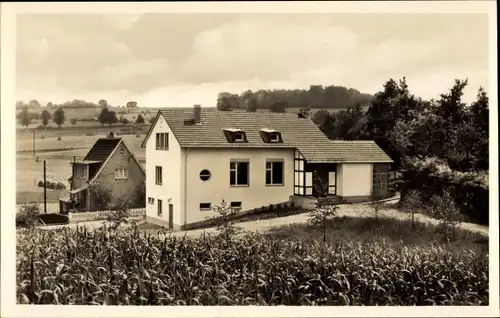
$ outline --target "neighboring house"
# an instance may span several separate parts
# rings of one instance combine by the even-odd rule
[[[177,229],[184,229],[215,215],[212,209],[224,199],[230,206],[246,211],[275,204],[292,202],[301,207],[310,208],[315,195],[330,195],[334,198],[352,201],[368,200],[373,193],[380,197],[388,196],[388,173],[391,160],[373,141],[330,141],[312,121],[303,114],[235,111],[219,111],[195,106],[194,109],[174,108],[159,111],[142,144],[146,149],[146,190],[147,202],[146,213],[148,222],[155,223]],[[317,178],[312,178],[314,170]]]
[[[107,188],[111,191],[112,198],[129,198],[133,204],[131,207],[136,207],[140,199],[137,195],[140,195],[139,187],[145,186],[145,170],[121,138],[115,138],[112,134],[107,138],[99,138],[87,154],[82,161],[71,162],[72,168],[72,176],[70,179],[70,199],[60,199],[60,208],[61,212],[67,212],[68,210],[91,211],[98,209],[100,204],[95,200],[92,185],[97,185]]]

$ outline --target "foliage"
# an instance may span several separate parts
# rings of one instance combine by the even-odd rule
[[[137,106],[137,102],[135,101],[129,101],[126,103],[126,107],[131,108],[136,108]]]
[[[331,113],[326,110],[320,110],[314,115],[313,120],[324,134],[330,139],[335,140],[358,140],[361,136],[361,131],[365,123],[365,116],[360,104],[353,106],[349,106],[344,110],[335,113]]]
[[[453,198],[446,189],[441,195],[436,195],[431,198],[429,206],[431,213],[436,219],[440,220],[440,229],[444,237],[448,241],[454,241],[457,236],[457,230],[462,220],[462,217],[458,208],[457,207]]]
[[[20,120],[20,124],[26,127],[28,127],[32,120],[37,120],[40,118],[39,117],[38,113],[30,112],[28,107],[27,106],[23,106],[22,110],[17,116],[18,119]]]
[[[241,236],[230,245],[220,236],[205,235],[198,239],[165,235],[157,232],[140,235],[136,229],[111,232],[106,227],[91,231],[84,227],[75,229],[20,231],[17,236],[17,303],[87,305],[358,305],[489,305],[488,252],[480,253],[464,249],[459,254],[434,245],[423,247],[392,246],[382,243],[360,243],[346,238],[328,244],[306,243],[295,235],[285,240],[255,234]]]
[[[271,112],[282,113],[286,112],[286,110],[288,107],[288,103],[283,101],[278,101],[271,104],[269,109]]]
[[[115,112],[114,111],[110,111],[107,107],[103,107],[105,108],[102,108],[98,116],[98,119],[99,123],[104,124],[109,124],[110,126],[113,124],[118,122],[118,119]]]
[[[228,242],[242,229],[236,225],[235,217],[237,213],[241,211],[241,208],[234,208],[229,205],[224,199],[220,204],[213,207],[213,210],[216,214],[216,216],[208,219],[212,219],[214,223],[221,236],[223,236]]]
[[[106,100],[102,99],[100,101],[99,99],[98,105],[103,108],[107,108],[108,106],[108,104]]]
[[[126,118],[125,117],[121,117],[118,121],[122,124],[128,124],[129,122],[130,121]]]
[[[16,227],[23,227],[32,228],[40,223],[38,216],[40,215],[40,211],[38,203],[33,203],[29,204],[27,203],[22,206],[20,211],[16,215]]]
[[[60,127],[65,121],[65,116],[63,108],[59,107],[53,114],[53,118],[52,118],[54,123]]]
[[[136,122],[137,124],[141,124],[145,123],[145,121],[142,115],[140,113],[137,117]]]
[[[356,90],[340,86],[332,86],[312,85],[307,89],[303,89],[287,90],[283,89],[267,90],[259,90],[254,92],[247,90],[238,95],[225,92],[219,94],[218,103],[218,108],[222,110],[237,109],[248,109],[249,103],[256,103],[252,107],[252,112],[254,107],[260,109],[270,109],[273,104],[283,102],[290,108],[299,108],[310,107],[316,109],[341,109],[351,105],[359,104],[366,105],[370,102],[373,96],[368,94],[363,94]]]
[[[98,183],[90,184],[89,188],[91,199],[97,210],[104,211],[108,210],[114,199],[112,195],[112,190],[107,187]]]
[[[313,227],[317,228],[321,228],[323,231],[323,242],[326,242],[326,233],[327,225],[332,222],[336,215],[338,209],[338,205],[330,203],[323,198],[316,198],[316,205],[314,210],[309,213],[308,223]]]
[[[77,119],[73,118],[70,120],[71,125],[76,125],[77,123]]]
[[[43,126],[45,127],[47,126],[50,119],[52,119],[52,115],[50,113],[47,109],[45,109],[41,112],[40,117],[40,118],[42,121]]]
[[[421,196],[423,202],[428,202],[434,195],[441,196],[447,190],[452,197],[460,212],[468,219],[483,224],[488,224],[489,214],[489,190],[487,178],[482,175],[453,171],[439,160],[434,158],[430,158],[425,160],[407,160],[404,164],[402,173],[401,196],[402,201],[410,190],[418,190]]]

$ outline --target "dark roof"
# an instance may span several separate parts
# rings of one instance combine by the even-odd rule
[[[104,162],[109,156],[113,151],[121,140],[121,138],[99,138],[87,154],[83,160],[84,161],[100,161]]]
[[[314,162],[393,162],[373,141],[349,142],[330,141],[310,118],[299,118],[297,113],[250,112],[242,111],[219,111],[213,108],[201,108],[201,124],[195,125],[184,125],[185,121],[193,118],[193,108],[170,108],[159,111],[167,122],[173,134],[182,148],[279,148],[298,149],[307,161]],[[242,143],[229,143],[224,133],[223,129],[239,129],[245,132],[248,142]],[[262,128],[273,129],[281,133],[283,143],[269,143],[264,141],[260,134]],[[149,132],[144,144],[149,136]]]

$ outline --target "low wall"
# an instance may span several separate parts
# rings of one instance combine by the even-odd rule
[[[95,221],[106,220],[109,215],[111,211],[93,211],[91,212],[71,212],[68,214],[69,218],[69,222],[73,223],[82,222]],[[139,208],[137,209],[132,209],[128,210],[128,213],[131,218],[141,218],[145,217],[146,213],[146,208]]]

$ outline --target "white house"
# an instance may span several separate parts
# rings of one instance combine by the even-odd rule
[[[159,111],[142,144],[146,149],[146,173],[147,221],[177,229],[187,229],[215,214],[212,209],[224,200],[233,207],[246,211],[271,205],[292,202],[305,208],[310,207],[312,197],[325,194],[344,201],[366,200],[374,194],[380,197],[388,196],[388,167],[392,160],[372,141],[330,141],[307,116],[295,113],[281,113],[234,111],[219,111],[213,108],[205,109],[196,104],[193,108],[172,108]]]

